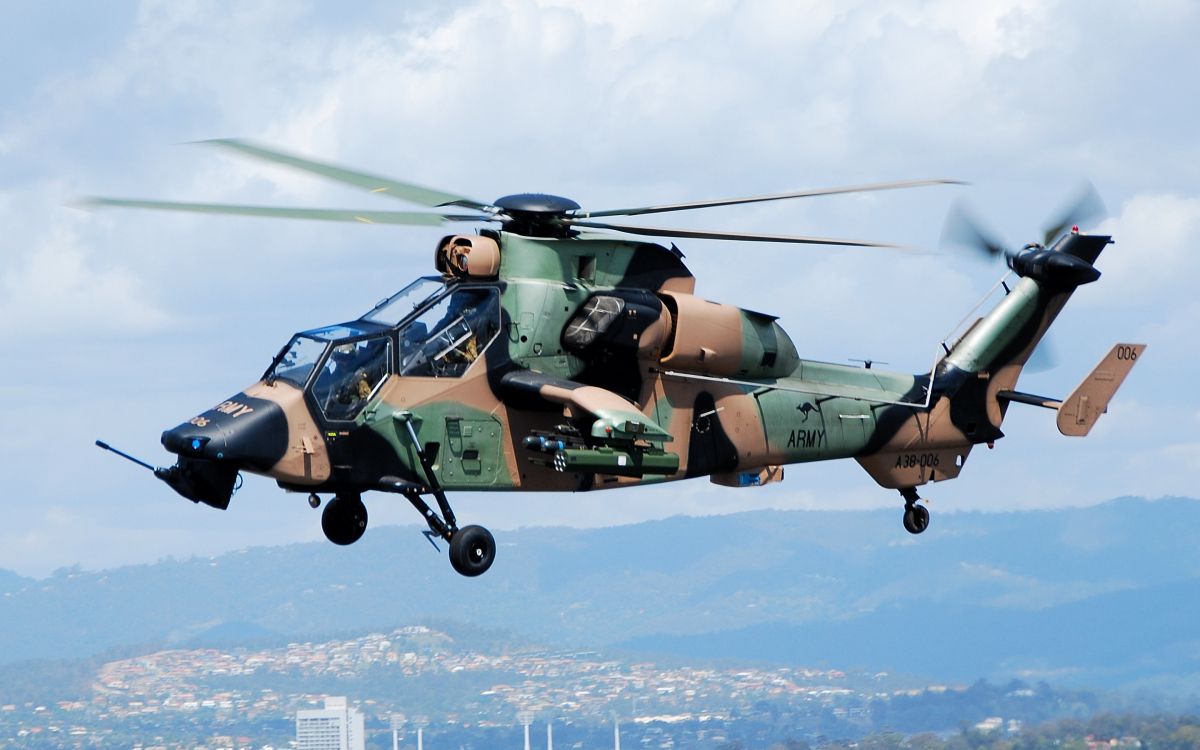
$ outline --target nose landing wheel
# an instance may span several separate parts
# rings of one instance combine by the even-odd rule
[[[905,508],[903,518],[904,529],[912,534],[919,534],[927,530],[930,520],[929,510],[923,505],[917,504],[920,499],[914,488],[907,488],[900,491],[905,501]]]

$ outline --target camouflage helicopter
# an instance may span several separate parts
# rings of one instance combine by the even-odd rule
[[[278,351],[262,376],[245,390],[162,434],[161,444],[178,457],[173,466],[157,468],[97,440],[98,445],[142,465],[187,499],[225,510],[243,471],[273,477],[284,490],[307,493],[314,509],[328,492],[321,525],[328,540],[344,546],[359,540],[367,527],[366,491],[400,494],[426,519],[429,537],[448,541],[451,566],[463,576],[479,576],[491,566],[497,549],[492,534],[480,525],[459,525],[446,493],[461,490],[554,491],[607,489],[705,476],[729,487],[757,487],[783,479],[783,465],[853,457],[881,487],[900,491],[905,530],[919,535],[930,522],[916,488],[958,476],[973,446],[997,441],[1009,403],[1056,408],[1062,434],[1086,436],[1145,347],[1118,343],[1070,396],[1058,401],[1014,390],[1032,351],[1076,288],[1100,277],[1094,264],[1111,237],[1083,233],[1071,225],[1094,213],[1093,199],[1082,200],[1046,231],[1045,241],[1009,251],[959,213],[955,239],[1005,259],[1016,283],[1002,282],[1005,297],[942,351],[930,371],[915,374],[805,360],[774,316],[695,297],[693,277],[676,247],[605,234],[853,246],[886,244],[828,238],[696,231],[607,223],[608,219],[824,195],[915,187],[952,181],[916,180],[741,198],[589,212],[567,198],[540,194],[509,195],[490,203],[326,164],[241,140],[219,140],[216,146],[443,212],[357,211],[94,198],[91,205],[405,225],[482,222],[500,227],[446,236],[433,252],[436,275],[421,277],[351,321],[297,333]]]

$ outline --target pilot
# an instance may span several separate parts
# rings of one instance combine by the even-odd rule
[[[329,378],[334,385],[332,400],[343,407],[339,416],[347,416],[355,411],[356,405],[368,399],[380,378],[381,363],[375,361],[386,353],[386,345],[382,342],[360,343],[335,346],[331,359],[334,369]]]
[[[473,329],[472,336],[445,356],[448,361],[468,364],[474,361],[478,356],[478,347],[477,336]]]
[[[314,393],[322,403],[330,402],[338,397],[340,389],[339,384],[353,366],[354,358],[354,344],[343,344],[335,347],[328,362],[320,371],[313,387]]]
[[[480,336],[485,341],[490,340],[494,327],[490,319],[491,301],[492,297],[488,292],[477,289],[460,289],[453,294],[445,316],[436,329],[440,330],[443,325],[450,325],[461,316],[471,333],[468,339],[446,355],[449,361],[468,364],[478,358]]]
[[[331,359],[334,366],[334,373],[339,376],[352,367],[356,358],[356,348],[354,344],[342,344],[334,348]]]
[[[426,326],[420,321],[413,322],[403,335],[405,349],[420,347],[404,358],[402,372],[407,375],[458,376],[466,369],[466,365],[478,358],[482,347],[496,332],[496,315],[495,294],[487,289],[473,288],[457,288],[443,301],[444,307],[436,323]]]

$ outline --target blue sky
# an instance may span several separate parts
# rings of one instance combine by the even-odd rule
[[[1092,436],[1082,442],[1058,436],[1051,412],[1012,409],[996,451],[976,450],[959,480],[927,489],[934,512],[1084,505],[1120,495],[1195,495],[1200,399],[1191,385],[1200,320],[1193,237],[1200,231],[1200,143],[1195,134],[1200,7],[1190,2],[1099,3],[996,0],[967,4],[945,1],[585,3],[509,0],[485,3],[361,3],[349,14],[336,4],[167,2],[21,4],[8,10],[0,41],[10,62],[0,72],[0,337],[8,354],[0,381],[0,464],[8,478],[0,566],[35,575],[76,563],[96,567],[320,537],[317,513],[266,480],[250,477],[226,514],[192,505],[149,476],[91,447],[96,437],[166,464],[157,435],[251,383],[292,331],[351,318],[429,268],[435,230],[77,210],[70,201],[88,194],[289,205],[402,208],[394,203],[185,143],[208,138],[243,137],[484,199],[526,190],[562,193],[593,209],[903,178],[954,177],[973,185],[696,212],[669,225],[878,238],[934,247],[949,205],[962,196],[1012,243],[1025,243],[1082,179],[1091,178],[1111,210],[1102,228],[1117,239],[1099,263],[1105,277],[1078,294],[1055,327],[1058,368],[1021,381],[1027,391],[1063,396],[1116,339],[1146,341],[1151,347]],[[1001,269],[972,257],[682,242],[702,296],[778,314],[806,357],[836,361],[870,357],[909,372],[927,368],[939,340],[995,281]],[[852,462],[790,467],[783,485],[739,492],[695,481],[660,488],[588,495],[463,495],[458,516],[499,528],[536,524],[602,525],[669,515],[780,508],[900,506]],[[373,524],[416,521],[407,504],[384,496],[369,502]]]

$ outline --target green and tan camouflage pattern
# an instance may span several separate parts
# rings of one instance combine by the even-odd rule
[[[323,433],[307,411],[298,389],[284,383],[258,382],[244,393],[279,405],[288,416],[287,455],[266,473],[288,488],[338,489],[349,482],[367,490],[386,473],[421,481],[421,468],[404,422],[410,419],[423,445],[436,448],[435,471],[445,490],[592,490],[704,476],[727,486],[755,486],[783,479],[783,465],[854,457],[882,487],[903,489],[957,477],[974,445],[995,441],[1022,367],[1073,291],[1021,277],[1002,300],[950,348],[931,373],[909,374],[801,359],[792,340],[773,317],[694,297],[694,278],[670,250],[647,243],[585,237],[555,239],[496,233],[503,324],[500,332],[460,378],[390,376],[352,426]],[[599,364],[564,345],[563,330],[592,295],[621,292],[655,313],[637,320],[636,342],[618,359]],[[679,461],[676,472],[635,476],[560,470],[523,444],[528,435],[553,432],[564,424],[576,427],[582,450],[632,451]],[[338,441],[370,434],[377,466],[338,477]]]

